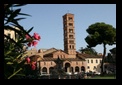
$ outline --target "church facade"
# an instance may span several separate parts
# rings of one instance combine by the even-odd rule
[[[30,50],[28,50],[27,55],[31,56],[32,55],[40,55],[40,59],[38,61],[37,66],[38,64],[38,68],[40,72],[41,73],[45,72],[43,73],[51,74],[51,72],[55,69],[57,65],[56,60],[59,59],[61,60],[59,61],[62,61],[61,65],[61,69],[63,69],[66,73],[71,74],[82,72],[82,71],[87,72],[91,71],[96,72],[100,72],[100,65],[102,57],[100,56],[95,56],[91,55],[93,56],[86,54],[82,54],[76,51],[75,33],[74,16],[74,14],[68,13],[63,16],[62,15],[63,21],[63,27],[64,43],[64,50],[60,49],[53,48],[47,49],[42,49],[36,50],[36,48],[34,48]]]

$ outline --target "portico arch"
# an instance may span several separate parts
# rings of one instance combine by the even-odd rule
[[[47,74],[47,69],[48,68],[44,67],[42,68],[42,72],[46,72]]]
[[[54,67],[50,67],[49,70],[49,74],[51,74],[54,69]]]
[[[85,72],[85,67],[83,65],[81,68],[82,69],[80,70]]]
[[[71,71],[70,67],[71,67],[70,63],[66,62],[68,63],[65,63],[65,72],[71,72],[70,69]]]
[[[79,72],[79,67],[77,65],[75,68],[75,72]]]

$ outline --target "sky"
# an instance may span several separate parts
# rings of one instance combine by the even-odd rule
[[[41,37],[41,39],[36,47],[38,49],[44,48],[45,49],[53,48],[53,47],[57,49],[61,49],[63,50],[64,48],[63,43],[64,45],[63,38],[63,20],[62,16],[66,14],[66,13],[70,13],[74,14],[75,35],[76,41],[76,50],[78,51],[81,47],[85,48],[87,46],[87,42],[86,44],[85,39],[88,34],[86,31],[86,30],[90,25],[95,23],[98,22],[104,22],[107,24],[109,24],[116,28],[116,4],[28,4],[22,7],[21,8],[21,12],[24,13],[31,15],[32,16],[19,16],[27,18],[20,21],[19,22],[24,28],[28,30],[29,29],[32,27],[34,27],[30,34],[33,35],[34,32],[38,33]],[[99,53],[103,53],[103,45],[98,45],[96,47],[92,47]],[[107,53],[111,52],[109,50],[117,46],[115,45],[111,46],[107,45],[107,50],[106,48]]]

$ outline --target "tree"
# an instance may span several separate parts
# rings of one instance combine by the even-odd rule
[[[55,72],[55,74],[53,74],[54,75],[56,74],[56,76],[57,74],[60,79],[60,76],[65,75],[66,75],[66,74],[63,68],[62,69],[64,60],[61,60],[59,57],[55,60],[53,61],[56,63],[55,70],[54,68],[53,73]]]
[[[91,25],[86,29],[88,30],[86,30],[89,35],[85,38],[86,43],[87,41],[88,47],[94,47],[99,44],[103,44],[103,49],[104,47],[103,52],[103,53],[101,65],[101,74],[103,74],[103,68],[104,60],[106,53],[106,46],[107,44],[110,45],[116,44],[116,30],[112,25],[104,23],[105,22],[98,22],[96,23]]]
[[[97,53],[95,49],[86,47],[87,48],[82,48],[81,46],[81,49],[79,51],[83,53],[84,53],[84,52],[88,54],[97,55]]]
[[[116,47],[113,48],[109,50],[111,52],[109,53],[108,54],[105,59],[105,62],[109,63],[116,64]]]
[[[109,50],[111,52],[112,62],[114,64],[116,64],[116,47],[113,48]]]
[[[111,53],[108,53],[104,60],[105,63],[112,63],[113,61],[113,59]]]
[[[113,55],[115,54],[116,57],[116,47],[113,48],[109,50]]]
[[[108,66],[106,64],[105,67],[109,67],[109,68],[107,68],[107,70],[113,71],[112,72],[116,72],[116,47],[113,48],[109,50],[110,51],[110,53],[108,53],[108,55],[106,56],[104,61],[105,63],[109,63]],[[106,68],[105,69],[106,69]]]

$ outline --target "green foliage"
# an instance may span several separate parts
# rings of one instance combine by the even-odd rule
[[[115,47],[111,49],[110,48],[110,52],[113,54],[116,54],[116,47]]]
[[[109,63],[116,64],[116,47],[111,49],[110,50],[110,54],[109,52],[105,59],[105,62]]]
[[[31,37],[29,38],[33,38],[29,35],[29,32],[34,28],[32,28],[27,31],[18,23],[19,20],[26,19],[24,18],[18,18],[19,15],[24,15],[29,16],[28,14],[20,13],[21,9],[22,8],[14,9],[13,11],[13,7],[25,6],[24,5],[26,4],[4,4],[5,15],[4,18],[4,30],[10,30],[15,32],[19,37],[19,39],[16,35],[15,38],[16,39],[14,39],[9,36],[5,34],[4,35],[4,73],[5,79],[18,78],[21,76],[26,76],[25,73],[25,60],[21,60],[25,57],[24,54],[25,50],[26,52],[26,48],[24,51],[23,47],[27,45],[26,44],[32,40],[32,39],[29,41],[25,40],[25,35],[27,34]]]
[[[85,52],[87,54],[97,55],[97,53],[95,49],[86,47],[86,48],[83,49],[82,47],[79,51],[83,53]]]
[[[111,45],[115,44],[116,40],[116,30],[112,25],[106,24],[102,22],[100,23],[96,23],[89,26],[87,30],[86,30],[89,34],[85,39],[88,44],[90,47],[94,47],[99,44],[106,44]]]

